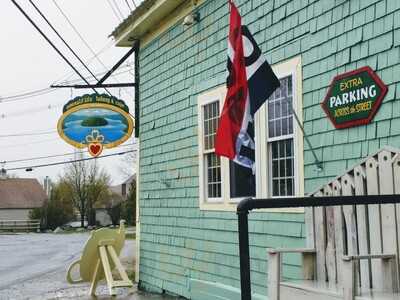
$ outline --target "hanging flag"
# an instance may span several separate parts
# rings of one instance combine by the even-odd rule
[[[260,49],[247,27],[241,25],[241,17],[238,10],[232,1],[230,0],[230,23],[228,43],[228,61],[227,66],[229,73],[227,80],[227,94],[219,122],[215,144],[215,153],[220,156],[225,156],[234,161],[238,164],[248,168],[252,168],[254,174],[255,168],[254,116],[256,112],[274,91],[280,86],[280,82],[263,56]]]

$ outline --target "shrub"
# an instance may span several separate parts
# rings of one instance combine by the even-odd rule
[[[59,184],[53,186],[50,196],[50,199],[44,203],[43,207],[33,209],[29,214],[30,219],[41,219],[41,229],[54,229],[67,223],[73,220],[74,216],[72,203],[68,198],[67,200],[63,191],[63,187]]]

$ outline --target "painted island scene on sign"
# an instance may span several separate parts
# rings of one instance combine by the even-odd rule
[[[79,143],[86,144],[87,142],[86,137],[95,129],[99,131],[104,137],[104,145],[117,141],[124,137],[128,132],[129,125],[127,119],[120,113],[107,109],[86,108],[70,114],[65,118],[62,125],[64,134],[70,139]]]
[[[129,110],[123,101],[107,95],[101,95],[93,94],[78,97],[68,102],[64,107],[63,114],[59,120],[58,125],[58,131],[61,137],[68,143],[78,148],[83,148],[87,147],[91,155],[96,156],[100,154],[103,148],[112,148],[117,146],[125,141],[131,136],[134,125],[133,121],[129,114]]]
[[[324,101],[321,104],[330,119],[336,128],[343,128],[366,124],[370,122],[378,109],[388,89],[370,67],[364,67],[356,70],[336,76],[333,80]]]

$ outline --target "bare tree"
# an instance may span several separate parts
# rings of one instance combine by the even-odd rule
[[[95,203],[104,201],[104,200],[109,198],[110,194],[109,187],[111,182],[110,177],[104,170],[100,170],[96,160],[89,166],[89,172],[87,198],[86,208],[88,223],[90,225],[95,225],[95,212],[93,206]]]
[[[81,227],[84,227],[85,215],[90,223],[93,223],[92,212],[93,214],[93,205],[103,197],[108,197],[108,189],[110,181],[108,174],[106,172],[99,169],[96,160],[90,162],[81,160],[84,153],[80,152],[75,155],[74,162],[68,165],[65,170],[63,177],[59,178],[69,187],[69,196],[75,208],[79,211],[80,215]]]
[[[79,160],[67,165],[65,169],[64,176],[59,181],[64,181],[65,185],[69,187],[69,196],[75,208],[79,210],[81,222],[81,227],[84,227],[84,218],[86,214],[87,187],[88,178],[87,173],[87,167],[85,161],[78,161],[83,158],[83,154],[84,153],[80,152],[75,155],[74,160]]]
[[[128,178],[135,173],[136,173],[137,165],[138,144],[137,144],[135,139],[133,138],[131,142],[132,142],[132,149],[127,149],[129,150],[133,150],[133,152],[130,152],[123,155],[120,162],[119,169],[122,174]]]

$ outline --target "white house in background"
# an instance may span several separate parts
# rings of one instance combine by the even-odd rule
[[[127,179],[119,185],[112,186],[109,188],[112,193],[113,194],[111,198],[107,200],[107,203],[98,203],[94,205],[96,210],[96,222],[99,222],[100,225],[104,226],[112,224],[111,219],[107,212],[106,208],[111,206],[112,207],[119,204],[121,201],[125,201],[129,192],[130,187],[132,182],[136,182],[136,173]]]
[[[35,208],[41,207],[47,199],[44,189],[36,179],[24,178],[13,178],[9,179],[0,179],[0,220],[29,220],[29,211]]]
[[[129,192],[129,188],[130,188],[132,182],[136,181],[136,174],[134,174],[131,176],[122,183],[118,185],[112,186],[110,188],[111,191],[123,197],[124,199],[125,200]]]

